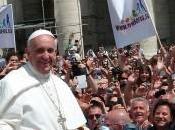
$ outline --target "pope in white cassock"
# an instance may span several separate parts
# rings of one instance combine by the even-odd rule
[[[17,70],[12,71],[3,78],[0,82],[0,130],[70,130],[77,129],[85,124],[86,120],[76,100],[68,86],[59,78],[55,75],[51,73],[52,63],[53,65],[56,55],[56,50],[57,46],[55,42],[55,39],[52,33],[46,30],[37,30],[30,35],[27,45],[28,63]]]

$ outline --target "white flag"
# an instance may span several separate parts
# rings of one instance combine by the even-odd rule
[[[117,48],[122,48],[133,43],[138,42],[149,37],[156,35],[155,27],[154,26],[144,0],[108,0],[108,6],[111,19],[112,26],[116,44]]]
[[[14,26],[13,15],[12,6],[10,3],[9,5],[1,6],[0,9],[0,48],[16,48],[15,39]]]

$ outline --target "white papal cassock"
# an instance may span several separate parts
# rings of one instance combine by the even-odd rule
[[[29,62],[27,64],[17,70],[12,71],[5,77],[0,81],[0,130],[58,130],[71,129],[75,129],[85,124],[86,120],[76,100],[68,86],[59,78],[55,75],[51,74],[45,75],[41,75],[37,72],[36,72]],[[65,120],[58,121],[58,119],[65,119]]]

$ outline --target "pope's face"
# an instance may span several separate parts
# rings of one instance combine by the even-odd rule
[[[43,74],[47,74],[49,73],[56,58],[55,48],[56,49],[55,43],[55,39],[52,37],[48,35],[41,35],[31,40],[31,42],[27,50],[28,54],[28,58],[34,68],[38,71]]]

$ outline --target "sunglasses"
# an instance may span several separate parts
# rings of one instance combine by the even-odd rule
[[[98,119],[101,117],[101,114],[92,114],[87,117],[92,120],[93,119],[95,118]]]

